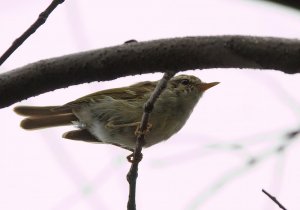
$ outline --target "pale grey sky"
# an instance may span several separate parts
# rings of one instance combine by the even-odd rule
[[[273,151],[283,140],[282,136],[289,130],[300,126],[300,102],[299,85],[300,75],[286,75],[279,72],[227,69],[208,70],[184,72],[196,75],[207,82],[218,81],[222,83],[208,91],[200,101],[187,124],[178,134],[168,141],[144,150],[144,159],[140,165],[140,174],[138,180],[137,203],[138,209],[169,209],[180,210],[203,209],[207,210],[224,209],[279,209],[260,190],[264,188],[275,195],[289,209],[298,209],[300,196],[299,185],[300,181],[299,154],[300,145],[296,140],[283,155],[274,155]],[[86,50],[121,44],[128,39],[147,40],[172,37],[235,34],[300,38],[300,12],[260,1],[234,0],[186,0],[119,1],[74,0],[68,1],[58,7],[43,26],[20,47],[1,67],[2,72],[42,59]],[[20,117],[14,114],[11,107],[0,110],[3,136],[0,143],[0,200],[0,209],[91,210],[105,210],[126,209],[128,186],[125,177],[130,165],[126,161],[127,152],[114,147],[61,140],[61,134],[71,128],[54,128],[42,131],[24,131],[19,128]],[[50,2],[36,0],[22,1],[13,0],[0,2],[0,53],[4,51],[36,18]],[[160,79],[161,73],[123,78],[109,82],[85,84],[44,94],[24,101],[19,104],[38,105],[61,104],[95,91],[134,83],[138,81]],[[249,168],[245,163],[251,157],[261,160],[261,164]],[[242,144],[246,149],[236,150],[231,148],[232,144]],[[221,190],[214,190],[215,185],[224,185]]]

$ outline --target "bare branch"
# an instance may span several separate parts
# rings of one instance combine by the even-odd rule
[[[266,194],[269,198],[277,204],[281,209],[286,210],[288,210],[276,199],[277,198],[273,196],[263,189],[262,188],[262,192]]]
[[[111,80],[123,76],[147,73],[172,71],[177,72],[191,69],[228,68],[274,69],[291,74],[300,72],[300,40],[264,37],[234,36],[212,36],[210,37],[191,37],[167,39],[135,43],[100,49],[68,55],[36,62],[0,75],[0,108],[8,106],[16,102],[33,96],[60,88],[87,82]]]
[[[291,148],[292,143],[296,141],[286,141],[287,139],[285,138],[275,146],[269,147],[258,153],[252,156],[247,157],[244,162],[240,165],[220,175],[221,176],[211,183],[206,189],[194,196],[195,197],[185,209],[199,209],[200,204],[201,205],[209,199],[213,197],[219,190],[230,183],[234,180],[252,169],[260,164],[261,164],[270,158],[277,154],[283,154],[284,149]]]
[[[7,58],[20,46],[21,46],[24,41],[32,34],[42,25],[45,23],[48,17],[56,7],[60,4],[64,2],[64,0],[53,0],[51,4],[47,7],[48,8],[41,13],[40,13],[38,18],[22,35],[13,42],[11,46],[7,50],[0,58],[0,66],[4,63]]]
[[[295,130],[290,132],[288,132],[287,136],[289,139],[293,139],[294,138],[300,134],[300,128],[299,130]]]
[[[299,1],[291,0],[265,0],[263,1],[271,2],[275,4],[277,4],[288,7],[298,10],[300,10],[300,3]]]
[[[174,76],[175,72],[167,72],[159,82],[150,97],[144,105],[144,111],[139,129],[139,134],[137,138],[136,147],[133,153],[133,158],[131,167],[127,175],[127,180],[129,183],[129,195],[127,207],[128,210],[136,210],[136,204],[135,200],[136,190],[136,182],[138,175],[138,165],[141,159],[142,155],[141,151],[143,146],[145,142],[145,138],[144,140],[146,129],[147,131],[149,117],[154,107],[156,101],[167,85],[167,82]]]

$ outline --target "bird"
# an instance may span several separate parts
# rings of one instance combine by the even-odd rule
[[[129,86],[98,91],[75,100],[60,106],[26,106],[22,105],[14,107],[14,111],[18,114],[25,117],[19,125],[24,129],[29,130],[42,129],[52,127],[70,125],[74,125],[77,129],[66,132],[61,136],[65,139],[96,143],[112,144],[133,152],[136,144],[136,131],[140,124],[144,105],[157,85],[159,81],[144,81]],[[149,120],[144,146],[146,148],[168,139],[182,128],[190,116],[194,108],[205,91],[220,83],[218,82],[205,83],[197,77],[192,75],[179,75],[170,79],[165,89],[157,100],[151,113]]]

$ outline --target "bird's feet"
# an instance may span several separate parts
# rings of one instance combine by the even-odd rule
[[[136,136],[145,135],[150,132],[151,128],[152,128],[152,124],[151,123],[147,123],[147,128],[143,131],[141,131],[140,126],[140,122],[135,131],[135,134]]]
[[[134,151],[133,153],[127,156],[127,158],[128,162],[132,163],[136,163],[140,162],[143,158],[143,154],[141,153],[139,153],[135,159],[134,155]]]

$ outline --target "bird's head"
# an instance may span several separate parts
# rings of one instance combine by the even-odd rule
[[[169,84],[170,86],[176,94],[178,96],[189,97],[189,96],[197,98],[200,98],[205,91],[214,86],[220,83],[218,82],[205,83],[198,78],[194,76],[190,75],[178,75],[170,80]]]

